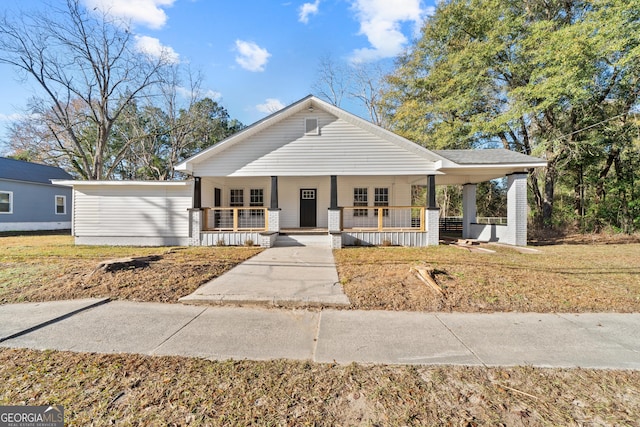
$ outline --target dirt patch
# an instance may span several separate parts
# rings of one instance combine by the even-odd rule
[[[356,426],[360,425],[457,426],[507,425],[512,426],[553,425],[636,425],[640,415],[640,371],[542,369],[527,367],[514,368],[369,366],[353,364],[347,366],[278,360],[266,362],[238,361],[219,362],[178,357],[153,357],[138,355],[105,355],[8,349],[0,349],[0,405],[37,405],[62,404],[68,425],[281,425]]]
[[[8,246],[0,260],[0,303],[59,300],[92,297],[107,297],[147,302],[174,302],[196,290],[200,285],[224,273],[234,266],[260,252],[261,248],[235,247],[164,248],[135,248],[69,247],[66,243],[38,246],[31,244]],[[101,261],[122,257],[156,256],[155,261],[149,261],[146,267],[138,268],[134,265],[117,271],[104,271],[97,268]]]
[[[488,245],[496,253],[476,253],[445,246],[422,248],[348,248],[334,252],[340,279],[345,292],[356,309],[483,312],[502,311],[539,312],[640,312],[640,244],[609,245],[559,245],[539,247],[540,254],[524,254],[507,247]],[[439,286],[446,291],[444,296],[435,292],[419,280],[410,270],[416,265],[431,269]]]

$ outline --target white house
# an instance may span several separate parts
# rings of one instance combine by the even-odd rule
[[[463,237],[526,245],[527,227],[527,174],[530,169],[547,165],[541,159],[506,150],[457,150],[431,151],[312,96],[307,96],[177,165],[176,169],[191,176],[190,180],[178,182],[119,182],[101,181],[65,182],[74,186],[73,234],[79,244],[164,244],[195,245],[242,244],[248,240],[269,247],[278,235],[291,229],[328,233],[335,248],[356,243],[371,244],[389,243],[410,246],[436,245],[439,240],[439,211],[435,201],[436,185],[463,184]],[[506,226],[476,224],[476,183],[506,176],[508,185],[508,217]],[[412,191],[416,186],[426,186],[428,196],[426,206],[412,206]]]

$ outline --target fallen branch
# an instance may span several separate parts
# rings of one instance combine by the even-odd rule
[[[444,297],[446,296],[446,292],[435,280],[435,275],[434,270],[422,267],[412,267],[411,270],[415,272],[418,278],[439,294]]]

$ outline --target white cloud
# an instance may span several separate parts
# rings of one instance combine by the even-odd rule
[[[299,9],[299,21],[307,25],[309,18],[310,15],[314,15],[318,13],[320,0],[317,0],[313,3],[304,3]]]
[[[83,0],[86,7],[90,10],[95,9],[114,17],[118,18],[148,27],[154,29],[161,29],[166,23],[168,17],[162,8],[171,7],[176,0]]]
[[[260,112],[270,114],[274,113],[280,110],[286,106],[279,100],[274,98],[266,98],[265,103],[256,105],[256,109]]]
[[[35,116],[33,115],[16,113],[8,114],[0,113],[0,122],[8,122],[8,123],[17,121],[31,117]]]
[[[182,86],[176,86],[176,92],[184,98],[209,98],[213,100],[219,100],[223,95],[219,92],[211,90],[210,89],[205,91],[199,90],[195,92],[190,89],[186,88]]]
[[[371,46],[370,48],[356,49],[351,57],[354,62],[367,62],[398,55],[402,50],[408,41],[401,28],[401,24],[405,22],[413,23],[418,29],[426,15],[433,12],[432,8],[421,8],[421,0],[352,0],[352,7],[360,24],[360,34],[366,36]]]
[[[236,40],[235,44],[238,54],[235,59],[238,64],[244,69],[255,72],[263,72],[268,59],[271,55],[266,49],[259,47],[256,43],[240,40]]]
[[[167,62],[175,64],[179,62],[179,55],[173,48],[161,44],[159,39],[147,36],[135,36],[137,50],[154,58],[164,58]]]

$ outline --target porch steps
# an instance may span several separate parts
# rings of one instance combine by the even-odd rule
[[[313,232],[312,234],[306,233],[302,234],[298,233],[280,233],[276,239],[273,247],[289,247],[293,246],[308,247],[330,247],[331,242],[330,237],[326,231],[322,232]]]

